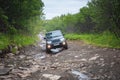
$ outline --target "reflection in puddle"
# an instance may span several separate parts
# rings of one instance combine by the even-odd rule
[[[78,75],[78,79],[81,80],[90,80],[87,75],[83,74],[83,73],[73,70],[72,69],[72,74],[76,75],[77,77]]]
[[[61,51],[63,49],[61,48],[57,48],[55,49],[51,49],[52,53],[57,53]]]

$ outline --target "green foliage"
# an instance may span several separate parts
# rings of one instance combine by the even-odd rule
[[[87,6],[80,9],[79,13],[75,14],[73,14],[61,15],[60,17],[56,17],[51,20],[46,21],[45,26],[44,24],[46,30],[47,28],[48,32],[49,30],[60,29],[64,32],[67,33],[101,33],[105,31],[109,31],[108,30],[114,34],[118,39],[120,36],[120,9],[119,11],[120,7],[120,1],[118,0],[91,0],[91,2],[89,2]]]
[[[92,44],[98,46],[105,47],[116,48],[120,48],[120,38],[118,39],[114,36],[116,35],[114,35],[109,32],[105,32],[101,34],[68,34],[64,36],[69,40],[82,40],[86,42],[87,43]]]
[[[67,34],[65,35],[66,39],[71,40],[81,40],[81,35],[75,34]]]
[[[72,16],[74,15],[68,14],[66,15],[61,15],[60,17],[56,17],[51,20],[48,20],[44,21],[44,25],[43,23],[44,29],[46,29],[48,31],[54,30],[58,29],[63,31],[64,33],[67,32],[73,32],[77,29],[73,29],[76,28],[74,26],[76,25],[74,25],[76,22],[76,17]],[[69,29],[68,30],[68,28],[69,28]]]
[[[16,47],[13,47],[11,51],[14,55],[18,50]]]
[[[10,42],[8,36],[0,33],[0,49],[8,48],[6,47],[8,46]]]
[[[60,29],[61,30],[68,35],[65,37],[71,40],[85,40],[87,42],[101,46],[112,47],[120,47],[120,14],[120,0],[90,0],[92,1],[87,3],[89,4],[87,6],[80,9],[79,13],[73,14],[61,15],[60,17],[56,17],[51,20],[45,21],[44,27],[49,31],[50,30]],[[82,34],[83,35],[78,35],[78,34]]]
[[[36,36],[31,36],[25,35],[17,34],[13,36],[13,40],[11,42],[14,44],[18,45],[19,47],[24,46],[31,45],[29,44],[34,44],[38,39],[38,37]]]
[[[8,45],[13,45],[13,44],[21,47],[24,46],[31,44],[32,44],[38,39],[35,35],[39,33],[41,29],[41,24],[43,23],[42,20],[43,12],[42,12],[44,4],[43,4],[41,0],[9,0],[3,1],[5,0],[0,0],[0,34],[1,32],[0,37],[0,49],[3,49],[8,47]],[[15,49],[13,49],[13,52],[15,52]]]
[[[70,14],[59,16],[61,17],[54,18],[51,20],[47,21],[47,24],[46,22],[45,27],[47,30],[60,29],[65,33],[67,34],[66,37],[67,39],[74,40],[83,40],[91,44],[95,44],[95,45],[107,47],[120,48],[120,9],[120,1],[118,0],[90,0],[92,1],[88,3],[87,7],[85,7],[81,8],[79,13],[75,14]],[[83,35],[78,35],[81,34]],[[69,33],[71,34],[68,34]]]
[[[93,0],[88,4],[89,8],[89,9],[91,13],[90,13],[92,18],[96,24],[96,27],[95,27],[97,31],[98,32],[102,32],[108,30],[114,34],[115,34],[116,37],[120,37],[120,23],[119,25],[120,21],[120,10],[119,12],[120,6],[120,1],[118,0]]]
[[[38,39],[38,37],[37,36],[33,36],[20,34],[10,35],[0,34],[0,49],[3,49],[8,47],[8,45],[15,45],[19,47],[30,45],[35,43]],[[16,49],[13,48],[13,53]]]
[[[41,0],[30,0],[32,1],[26,0],[11,0],[13,1],[8,0],[4,1],[5,0],[0,0],[0,27],[1,25],[0,30],[0,32],[5,33],[12,33],[13,35],[14,31],[20,32],[18,31],[23,32],[27,34],[29,33],[30,34],[34,34],[34,32],[36,32],[34,28],[36,28],[36,26],[33,26],[34,23],[35,25],[38,20],[40,21],[42,17],[43,13],[42,12],[43,9],[42,9],[44,5]],[[37,27],[39,27],[38,25]]]
[[[16,34],[17,32],[17,30],[12,26],[10,26],[9,29],[8,33],[12,35]]]

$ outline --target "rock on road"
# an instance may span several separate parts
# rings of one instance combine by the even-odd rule
[[[12,70],[10,70],[9,74],[4,75],[0,75],[0,80],[120,80],[120,50],[116,49],[103,48],[97,47],[90,45],[83,43],[85,42],[79,41],[68,41],[68,46],[70,47],[66,50],[63,50],[57,53],[46,54],[44,50],[43,51],[39,45],[40,44],[33,46],[29,46],[21,50],[19,54],[14,55],[8,54],[3,58],[0,58],[0,68],[1,70],[11,66],[12,68]]]

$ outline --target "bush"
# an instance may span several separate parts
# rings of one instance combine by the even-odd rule
[[[3,34],[0,33],[0,49],[2,49],[7,48],[7,47],[10,43],[9,39],[7,35]]]
[[[0,49],[4,49],[8,47],[10,45],[15,45],[19,47],[30,45],[35,43],[38,39],[38,37],[36,36],[32,36],[19,34],[11,35],[0,34]]]
[[[107,32],[105,32],[101,34],[68,34],[64,36],[69,40],[82,40],[87,43],[102,47],[106,47],[115,48],[120,48],[120,38],[118,39],[115,37],[116,36],[111,33],[106,31]]]

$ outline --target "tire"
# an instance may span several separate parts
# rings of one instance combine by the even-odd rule
[[[51,51],[51,50],[46,48],[46,53],[50,53]]]
[[[68,46],[66,41],[66,45],[63,46],[64,49],[68,49]]]
[[[46,53],[50,53],[51,52],[51,48],[47,48],[48,44],[46,44]]]

